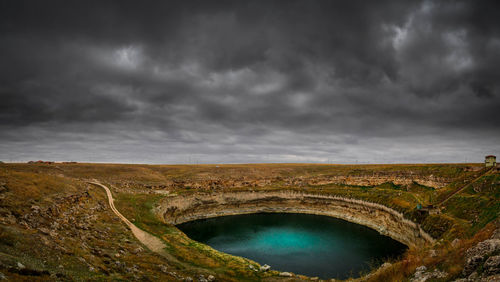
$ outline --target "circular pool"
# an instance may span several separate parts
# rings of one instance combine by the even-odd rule
[[[292,272],[309,276],[317,276],[324,279],[331,278],[344,279],[350,277],[359,277],[362,272],[367,272],[381,264],[385,260],[399,257],[408,247],[367,227],[331,217],[315,215],[286,213],[258,213],[239,215],[227,216],[198,220],[184,223],[176,226],[190,238],[208,245],[219,251],[251,259],[261,264],[268,264],[275,270]]]

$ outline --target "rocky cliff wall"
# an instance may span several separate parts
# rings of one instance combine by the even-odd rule
[[[403,217],[401,213],[382,205],[365,201],[325,195],[320,195],[282,191],[275,192],[241,192],[219,193],[200,193],[183,196],[167,197],[161,200],[155,210],[165,223],[178,224],[199,219],[230,215],[264,212],[289,213],[303,213],[329,216],[342,219],[369,227],[381,233],[412,247],[418,247],[434,241],[432,237],[426,233],[415,223]]]
[[[121,179],[109,182],[126,188],[131,187],[135,189],[139,188],[154,189],[173,189],[180,188],[203,189],[209,190],[218,189],[252,187],[262,187],[276,185],[284,187],[298,187],[310,185],[321,185],[334,184],[364,186],[376,186],[385,183],[392,183],[399,185],[407,186],[415,183],[438,189],[442,188],[455,180],[453,177],[442,177],[423,173],[408,171],[380,172],[381,171],[353,173],[348,171],[338,175],[317,175],[309,176],[305,175],[291,176],[282,176],[278,175],[264,176],[248,172],[248,175],[226,175],[222,176],[218,175],[199,175],[184,179],[167,179],[158,183],[146,183]]]
[[[438,189],[450,184],[451,180],[430,175],[426,176],[400,175],[391,174],[383,175],[379,175],[343,176],[320,177],[320,178],[309,180],[309,185],[342,184],[364,186],[374,186],[389,182],[391,182],[397,185],[409,185],[415,182],[415,183]]]

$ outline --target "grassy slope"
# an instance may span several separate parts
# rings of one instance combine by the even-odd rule
[[[0,272],[9,277],[13,281],[29,281],[63,279],[86,281],[150,279],[157,280],[171,280],[173,277],[159,271],[159,265],[166,265],[170,271],[179,271],[176,267],[171,265],[158,255],[143,251],[135,252],[141,245],[109,209],[104,192],[75,179],[64,177],[58,169],[41,166],[22,166],[0,165],[0,218],[5,219],[14,217],[16,221],[0,223]],[[54,236],[40,231],[43,229],[51,229],[50,223],[58,220],[62,222]],[[35,215],[33,220],[29,220],[29,215],[33,215],[35,206],[48,212],[46,217]],[[92,209],[96,209],[93,219],[85,220]],[[83,222],[88,224],[87,230],[75,226]],[[79,201],[74,200],[73,195],[84,195]],[[26,269],[18,269],[17,262],[24,265]],[[114,257],[117,253],[121,257]]]
[[[95,178],[111,186],[115,195],[118,209],[141,228],[159,236],[167,243],[170,252],[194,268],[206,268],[220,277],[255,280],[262,278],[246,267],[252,262],[217,252],[206,246],[192,241],[174,227],[165,225],[151,213],[152,206],[163,196],[149,193],[148,187],[174,181],[181,183],[168,190],[178,193],[192,193],[197,190],[181,184],[201,181],[244,179],[250,181],[262,179],[270,179],[269,183],[261,187],[240,187],[239,190],[251,189],[255,190],[292,189],[303,190],[315,193],[326,193],[361,199],[384,204],[402,212],[408,217],[421,223],[424,228],[435,237],[442,239],[436,247],[441,255],[428,262],[426,250],[410,250],[404,259],[389,269],[387,279],[396,280],[409,275],[419,263],[425,263],[443,268],[456,276],[462,258],[460,251],[448,248],[449,242],[458,236],[465,242],[477,240],[489,231],[487,224],[498,216],[499,206],[499,174],[485,176],[464,191],[447,202],[443,214],[423,217],[416,216],[414,207],[417,203],[430,204],[440,200],[467,181],[476,177],[478,172],[464,172],[465,165],[444,164],[434,165],[316,165],[302,164],[166,166],[99,164],[62,164],[52,165],[0,164],[0,185],[6,182],[7,191],[2,192],[3,198],[0,208],[1,215],[9,213],[18,218],[29,212],[33,204],[43,207],[53,204],[54,197],[74,194],[84,190],[87,185],[81,180]],[[74,259],[75,254],[67,255],[67,262],[75,268],[64,267],[64,271],[59,271],[58,262],[40,263],[53,260],[55,251],[48,247],[35,253],[21,246],[29,246],[41,236],[36,230],[25,230],[14,224],[2,224],[0,236],[1,251],[3,265],[9,265],[10,261],[26,259],[26,263],[54,273],[62,272],[69,277],[110,277],[114,276],[126,279],[138,274],[125,274],[115,268],[108,267],[104,259],[92,261],[92,254],[75,250],[76,254],[97,265],[102,265],[108,274],[101,272],[90,272],[87,265]],[[304,183],[299,187],[284,185],[287,178],[299,179],[341,175],[370,175],[374,173],[384,173],[430,175],[454,180],[447,187],[438,190],[415,183],[407,187],[387,183],[374,187],[339,185],[334,184],[310,186]],[[127,238],[136,244],[135,240],[107,210],[99,215],[100,219],[95,228],[111,228],[110,233]],[[143,272],[161,277],[157,265],[166,263],[154,255],[146,252],[142,255],[147,257]],[[116,244],[95,237],[90,243],[112,252]],[[92,190],[92,203],[104,200],[104,193]],[[190,269],[173,264],[168,267],[191,276]],[[124,260],[130,264],[140,263],[131,255]],[[28,260],[39,261],[30,264]],[[446,255],[448,259],[439,260]]]

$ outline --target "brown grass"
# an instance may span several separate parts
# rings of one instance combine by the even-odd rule
[[[70,279],[121,280],[133,279],[132,274],[121,273],[101,259],[81,248],[70,233],[60,233],[63,240],[57,242],[66,249],[66,253],[40,243],[47,237],[35,229],[27,229],[19,224],[23,215],[30,212],[32,205],[48,207],[58,198],[79,193],[86,189],[87,185],[83,180],[95,178],[113,187],[118,209],[141,228],[161,237],[169,244],[171,251],[193,265],[193,269],[179,268],[148,252],[133,255],[129,252],[122,259],[130,265],[135,264],[149,273],[149,279],[173,279],[158,271],[158,265],[163,264],[183,275],[196,275],[196,266],[202,266],[221,277],[237,280],[262,279],[248,269],[248,262],[244,263],[238,258],[216,252],[205,246],[192,241],[174,227],[163,224],[151,214],[151,206],[164,196],[152,192],[163,189],[173,193],[196,193],[199,188],[182,184],[199,182],[208,183],[219,180],[243,180],[249,183],[237,188],[226,184],[203,189],[218,189],[224,191],[247,190],[286,190],[331,195],[362,200],[385,205],[398,211],[410,219],[417,203],[429,204],[437,201],[473,177],[475,172],[464,172],[464,167],[481,164],[441,164],[361,165],[277,164],[196,165],[136,165],[112,164],[0,164],[0,216],[14,215],[19,221],[15,224],[3,224],[0,229],[0,268],[3,274],[9,273],[1,265],[11,265],[19,261],[31,268],[48,270],[52,273],[64,273]],[[463,267],[464,251],[492,234],[494,227],[491,221],[498,217],[498,179],[498,174],[488,178],[449,201],[442,215],[424,218],[422,222],[442,240],[439,244],[425,249],[410,249],[401,260],[395,262],[385,270],[374,273],[369,281],[405,281],[414,274],[416,266],[425,265],[430,269],[439,268],[451,274],[448,278],[457,276]],[[353,186],[336,184],[318,185],[286,185],[286,179],[305,179],[340,175],[361,176],[387,173],[442,177],[452,182],[441,190],[430,189],[421,185],[414,185],[407,187],[388,184],[374,187]],[[98,220],[91,230],[106,231],[118,241],[95,238],[87,243],[112,255],[125,244],[129,250],[139,245],[126,229],[109,211],[99,212]],[[96,188],[91,194],[90,206],[106,199],[103,192]],[[76,258],[81,257],[99,267],[99,272],[89,272],[87,265]],[[461,212],[461,204],[471,208],[470,203],[479,202],[486,204],[475,207],[473,212]],[[252,181],[268,179],[268,183],[261,186],[253,186]],[[457,237],[462,240],[455,248],[449,243]],[[428,256],[431,248],[437,251],[437,257]],[[21,280],[26,277],[12,274],[13,280]],[[154,186],[172,184],[167,189]],[[121,240],[130,240],[130,247]],[[63,271],[58,268],[60,264],[64,265]]]

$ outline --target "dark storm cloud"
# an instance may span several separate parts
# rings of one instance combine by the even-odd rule
[[[1,1],[0,9],[0,151],[5,157],[23,160],[34,158],[76,159],[94,161],[159,162],[186,162],[188,155],[201,162],[313,161],[351,162],[356,159],[375,162],[406,161],[461,161],[465,156],[478,161],[483,153],[499,153],[500,117],[497,113],[500,102],[500,26],[494,1],[154,1],[143,4],[133,1]]]

